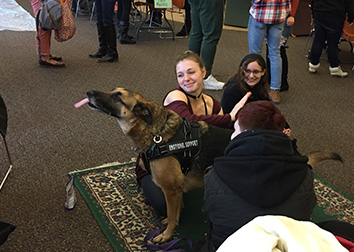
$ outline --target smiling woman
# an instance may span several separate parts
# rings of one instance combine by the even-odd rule
[[[212,125],[224,128],[230,128],[234,122],[237,111],[245,104],[250,94],[246,92],[243,98],[239,100],[227,114],[224,114],[219,102],[211,96],[203,93],[203,79],[206,73],[206,71],[203,60],[196,54],[190,51],[186,51],[177,58],[175,65],[176,76],[179,87],[169,92],[165,97],[163,101],[163,107],[170,109],[177,113],[180,117],[184,117],[191,121],[203,121],[210,125]],[[139,159],[138,157],[136,169],[138,184],[142,187],[147,203],[160,213],[166,216],[166,205],[164,196],[161,190],[157,185],[153,183],[151,174],[148,174],[139,164]]]
[[[238,103],[247,92],[253,93],[247,101],[247,102],[259,100],[269,100],[268,92],[269,86],[267,79],[266,67],[266,63],[263,57],[260,54],[252,53],[245,56],[241,61],[237,72],[229,79],[227,83],[221,99],[221,105],[224,113],[229,113],[233,109],[234,105]]]

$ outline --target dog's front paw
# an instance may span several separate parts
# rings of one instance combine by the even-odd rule
[[[171,239],[172,235],[171,234],[167,234],[166,231],[166,229],[164,232],[158,235],[154,238],[153,237],[153,242],[156,243],[164,243]]]

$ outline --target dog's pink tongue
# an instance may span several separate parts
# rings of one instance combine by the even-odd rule
[[[74,105],[76,109],[77,108],[78,108],[84,105],[89,103],[89,99],[87,98],[84,99]]]

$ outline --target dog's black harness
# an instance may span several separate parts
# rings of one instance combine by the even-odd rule
[[[162,158],[167,156],[172,155],[179,161],[183,174],[185,175],[189,172],[192,161],[200,152],[201,147],[200,130],[200,125],[198,122],[190,121],[183,117],[183,122],[178,130],[174,136],[167,142],[162,142],[162,136],[155,136],[154,139],[155,144],[153,144],[147,151],[139,153],[141,160],[142,160],[147,171],[151,174],[151,170],[149,162],[151,160]]]

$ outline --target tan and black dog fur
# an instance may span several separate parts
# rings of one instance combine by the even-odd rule
[[[125,135],[130,138],[139,151],[145,151],[154,144],[153,138],[158,135],[162,137],[162,141],[165,142],[172,138],[182,123],[182,118],[176,113],[172,111],[147,100],[137,93],[123,88],[117,88],[109,92],[89,91],[87,94],[89,101],[89,106],[93,109],[100,111],[117,118],[119,124]],[[192,162],[190,171],[186,176],[182,172],[180,164],[175,157],[169,156],[157,159],[151,160],[150,164],[153,180],[162,190],[166,198],[167,210],[167,219],[164,221],[167,226],[164,232],[154,238],[154,242],[165,242],[171,238],[178,223],[182,202],[182,193],[204,185],[203,179],[204,171],[208,166],[212,165],[215,157],[222,156],[227,145],[229,143],[232,130],[224,129],[206,124],[205,122],[199,122],[201,125],[201,135],[202,148],[197,158]],[[330,159],[341,160],[338,154],[331,152],[320,152],[313,154],[314,158],[313,160],[309,154],[309,164],[313,165],[323,160]]]

